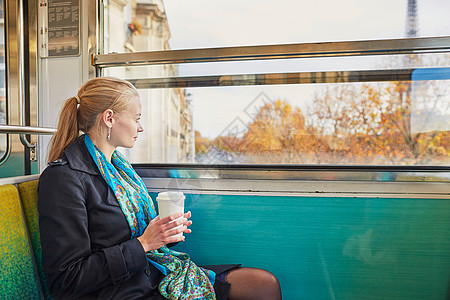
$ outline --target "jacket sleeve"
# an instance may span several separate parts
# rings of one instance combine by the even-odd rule
[[[41,176],[39,183],[39,197],[38,204],[43,266],[49,288],[53,297],[66,299],[75,298],[112,284],[117,284],[129,278],[132,273],[144,270],[147,265],[146,255],[138,239],[133,239],[96,252],[92,252],[90,243],[88,215],[86,209],[86,203],[84,186],[81,179],[86,174],[74,171],[65,166],[54,166],[46,169]]]

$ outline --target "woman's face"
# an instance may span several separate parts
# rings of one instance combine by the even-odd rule
[[[116,147],[123,147],[130,148],[134,146],[134,144],[138,137],[138,133],[143,131],[143,128],[140,123],[141,111],[141,104],[139,98],[135,98],[132,102],[128,107],[126,111],[119,113],[115,115],[115,121],[111,129],[111,143]]]

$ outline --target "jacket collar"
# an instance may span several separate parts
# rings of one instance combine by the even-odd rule
[[[84,141],[84,134],[78,138],[64,151],[65,156],[69,164],[72,169],[82,171],[94,175],[100,175],[98,168],[93,159],[88,151]]]

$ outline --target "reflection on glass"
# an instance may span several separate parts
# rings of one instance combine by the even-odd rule
[[[6,67],[5,62],[5,35],[4,12],[4,5],[3,1],[0,1],[0,124],[7,124],[6,105],[6,90],[5,71]],[[0,134],[0,158],[3,157],[6,152],[7,146],[7,138],[5,134]]]
[[[183,49],[216,47],[315,42],[345,41],[379,39],[449,35],[448,17],[446,12],[450,10],[450,2],[446,0],[409,0],[394,1],[384,0],[377,1],[367,0],[345,0],[341,1],[325,0],[312,1],[308,0],[280,0],[275,2],[267,0],[230,0],[223,2],[219,5],[214,1],[206,0],[197,0],[194,5],[189,1],[168,0],[160,1],[146,1],[151,2],[163,2],[170,27],[172,37],[170,42],[172,49]]]
[[[194,108],[195,152],[195,162],[205,164],[305,164],[364,165],[450,165],[450,96],[450,80],[428,81],[376,83],[349,84],[307,85],[191,89],[196,100]]]
[[[168,162],[172,163],[183,162],[194,162],[194,137],[192,127],[192,107],[189,96],[184,89],[168,89],[166,90],[140,90],[143,117],[141,122],[144,128],[136,145],[133,149],[123,149],[122,151],[131,162]],[[104,32],[103,53],[116,52],[129,52],[153,50],[170,50],[169,44],[170,32],[162,1],[130,1],[126,2],[114,1],[105,2],[103,14],[104,18],[103,28]],[[105,70],[104,75],[125,78],[172,77],[178,76],[178,67],[173,65],[159,65],[146,68],[113,68]]]
[[[143,106],[143,125],[145,129],[133,150],[123,150],[132,162],[157,163],[246,164],[417,165],[450,165],[449,125],[450,113],[450,78],[418,78],[406,81],[323,84],[298,84],[195,88],[166,88],[140,89]],[[205,1],[201,14],[171,0],[150,0],[125,2],[109,1],[104,6],[104,30],[103,53],[163,50],[187,48],[347,40],[362,40],[444,35],[447,17],[439,11],[449,3],[442,0],[437,11],[424,2],[411,11],[406,2],[398,3],[389,10],[382,4],[372,1],[352,2],[355,8],[349,17],[334,18],[336,10],[325,11],[332,8],[332,3],[304,1],[281,1],[276,7],[296,17],[291,20],[283,14],[273,14],[273,2],[258,1],[258,5],[230,0],[224,7]],[[412,69],[441,67],[447,70],[450,66],[450,55],[434,53],[425,55],[381,57],[353,57],[334,59],[325,58],[194,64],[107,68],[103,74],[129,79],[236,74],[255,74],[277,72],[298,72]],[[249,22],[253,19],[269,14],[272,22]],[[380,26],[378,12],[393,22]],[[233,25],[229,21],[219,24],[229,12],[233,13]],[[307,26],[292,25],[307,19],[313,22]],[[273,22],[275,15],[282,16],[284,22]],[[214,32],[214,38],[207,39],[208,32]],[[306,12],[307,16],[302,19],[297,16]],[[239,23],[239,31],[232,28]],[[417,14],[421,23],[415,22]],[[239,42],[242,36],[249,38]],[[203,28],[196,31],[197,24]]]
[[[117,74],[126,74],[126,79],[141,79],[144,74],[149,78],[163,78],[174,77],[176,73],[183,77],[200,76],[212,76],[258,74],[289,73],[306,72],[328,72],[357,71],[378,70],[382,71],[395,69],[410,68],[404,62],[411,60],[409,54],[396,54],[398,55],[380,56],[375,56],[325,57],[280,59],[260,60],[215,62],[201,63],[189,63],[178,65],[166,65],[166,68],[172,68],[178,72],[167,72],[163,73],[157,70],[162,69],[162,65],[135,65],[131,68],[127,66],[111,67],[105,71]],[[436,67],[443,66],[446,60],[449,67],[450,65],[448,54],[444,53],[429,53],[427,54],[418,54],[414,56],[421,61],[420,67]],[[130,73],[130,69],[135,70]]]

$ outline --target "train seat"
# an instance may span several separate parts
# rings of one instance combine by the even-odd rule
[[[51,299],[50,296],[42,266],[42,259],[41,255],[42,251],[40,240],[40,236],[37,204],[38,198],[38,180],[33,180],[24,182],[18,184],[18,188],[24,211],[26,221],[34,255],[41,284],[45,299]]]
[[[41,298],[40,280],[39,281],[31,248],[26,224],[18,190],[14,185],[10,184],[0,185],[0,285],[0,299],[37,299]]]

